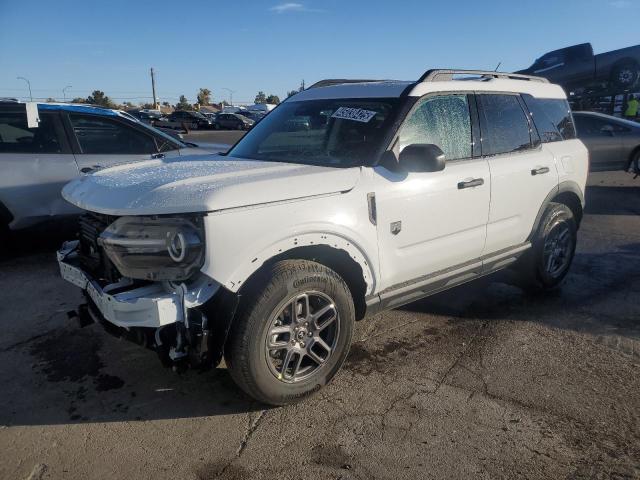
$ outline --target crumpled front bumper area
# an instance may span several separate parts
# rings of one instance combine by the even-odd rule
[[[188,309],[201,305],[211,298],[221,287],[218,283],[203,275],[181,288],[174,288],[166,282],[155,282],[139,286],[129,279],[123,279],[117,283],[102,286],[81,268],[78,252],[78,241],[65,242],[57,254],[61,277],[84,290],[91,301],[100,312],[106,321],[123,328],[142,327],[157,328],[178,322],[183,322]]]

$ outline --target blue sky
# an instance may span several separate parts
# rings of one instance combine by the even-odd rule
[[[536,2],[457,0],[448,1],[308,0],[261,1],[237,0],[142,1],[130,0],[52,0],[29,1],[0,0],[0,96],[27,96],[25,81],[15,79],[19,75],[30,79],[34,97],[62,97],[62,88],[71,85],[67,95],[85,97],[96,88],[119,101],[150,101],[149,67],[157,70],[157,89],[160,99],[174,103],[182,93],[192,102],[199,87],[211,88],[215,100],[228,99],[226,88],[235,90],[234,101],[252,101],[258,90],[283,96],[287,90],[298,87],[302,78],[309,84],[320,79],[340,77],[414,79],[431,67],[493,68],[502,61],[501,70],[511,71],[528,66],[537,56],[549,50],[583,42],[592,42],[597,53],[640,43],[640,0],[540,0]]]

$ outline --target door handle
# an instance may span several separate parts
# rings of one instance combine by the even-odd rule
[[[483,185],[484,183],[484,179],[482,178],[476,178],[474,179],[462,181],[457,184],[458,189],[462,189],[471,188]]]
[[[551,170],[547,167],[538,167],[536,168],[531,170],[531,175],[536,176],[534,175],[539,175],[548,173]]]
[[[152,155],[151,153],[151,158],[154,159],[161,159],[165,158],[165,154],[163,153],[153,153]]]
[[[91,167],[84,167],[80,169],[80,172],[83,173],[90,173],[98,169],[103,168],[99,165],[95,165]]]

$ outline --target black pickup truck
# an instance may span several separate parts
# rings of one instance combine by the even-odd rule
[[[524,74],[535,75],[544,77],[555,83],[562,85],[568,91],[584,87],[593,82],[609,83],[611,87],[626,90],[638,84],[640,77],[640,45],[633,46],[596,55],[593,54],[593,49],[591,43],[585,43],[548,52],[536,60],[529,68],[516,72]]]

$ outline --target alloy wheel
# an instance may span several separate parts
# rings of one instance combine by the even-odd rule
[[[296,383],[307,379],[325,365],[335,351],[340,331],[340,318],[333,300],[322,292],[312,291],[298,294],[286,301],[284,305],[277,310],[270,320],[265,341],[267,363],[272,374],[278,379],[286,383]]]

